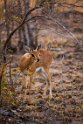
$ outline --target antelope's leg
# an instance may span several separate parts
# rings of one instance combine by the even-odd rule
[[[48,89],[49,89],[50,81],[50,77],[49,70],[47,68],[44,73],[44,76],[46,80],[46,85],[44,91],[44,95],[45,97]],[[51,91],[50,90],[50,92],[51,92]]]
[[[50,81],[50,88],[49,86],[50,94],[50,98],[54,97],[52,95],[52,83]]]
[[[27,76],[25,79],[25,85],[24,98],[26,101],[27,97],[27,91],[28,93],[28,97],[30,100],[30,93],[32,80],[32,76]]]
[[[46,85],[44,89],[44,96],[46,96],[46,92],[47,92],[49,86],[48,85],[48,81],[46,81]]]
[[[27,96],[27,88],[25,88],[24,91],[24,100],[26,100]]]
[[[24,90],[24,100],[26,100],[27,94],[27,87],[28,83],[27,80],[27,76],[26,78],[23,74],[23,79],[22,90]]]
[[[53,88],[51,80],[51,75],[52,74],[48,73],[48,77],[49,87],[49,92],[50,98],[54,97],[52,95],[52,86]]]
[[[29,94],[32,86],[33,75],[30,75],[28,86]]]
[[[30,95],[31,83],[31,78],[33,77],[28,76],[24,76],[23,79],[23,83],[24,95],[24,99],[25,101],[27,97],[27,93],[28,91]]]

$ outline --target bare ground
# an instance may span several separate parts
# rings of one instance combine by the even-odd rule
[[[27,94],[27,99],[25,103],[23,93],[21,90],[21,86],[20,82],[22,78],[23,77],[19,76],[19,68],[15,65],[18,65],[14,63],[17,63],[18,57],[16,57],[14,58],[15,62],[11,64],[12,66],[12,77],[15,91],[13,95],[13,101],[10,100],[11,102],[7,103],[8,105],[4,102],[8,100],[4,97],[7,95],[3,93],[4,98],[3,99],[3,104],[0,110],[0,123],[3,124],[52,124],[83,124],[83,49],[82,45],[83,45],[80,41],[78,44],[79,45],[73,44],[67,44],[63,47],[58,48],[54,48],[54,52],[53,50],[54,56],[55,56],[51,66],[50,71],[52,75],[53,91],[53,99],[50,100],[47,93],[47,98],[43,98],[42,95],[43,95],[44,81],[41,77],[35,77],[34,80],[35,84],[34,82],[30,95],[30,99],[29,99]],[[6,71],[6,75],[8,78],[8,71]],[[20,91],[22,93],[22,95],[20,95]],[[16,104],[15,102],[16,100]]]

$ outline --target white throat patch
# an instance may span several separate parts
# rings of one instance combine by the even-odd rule
[[[41,75],[45,78],[49,77],[48,76],[48,75],[42,66],[40,68],[39,66],[36,70],[36,74],[37,73]]]

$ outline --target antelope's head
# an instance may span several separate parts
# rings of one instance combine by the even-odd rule
[[[39,61],[39,52],[36,50],[31,51],[30,53],[26,53],[20,57],[20,62],[19,66],[21,71],[24,71],[26,68],[28,70],[31,65],[35,62]]]

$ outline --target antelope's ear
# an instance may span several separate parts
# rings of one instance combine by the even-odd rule
[[[32,52],[31,55],[32,57],[36,57],[35,56]]]

